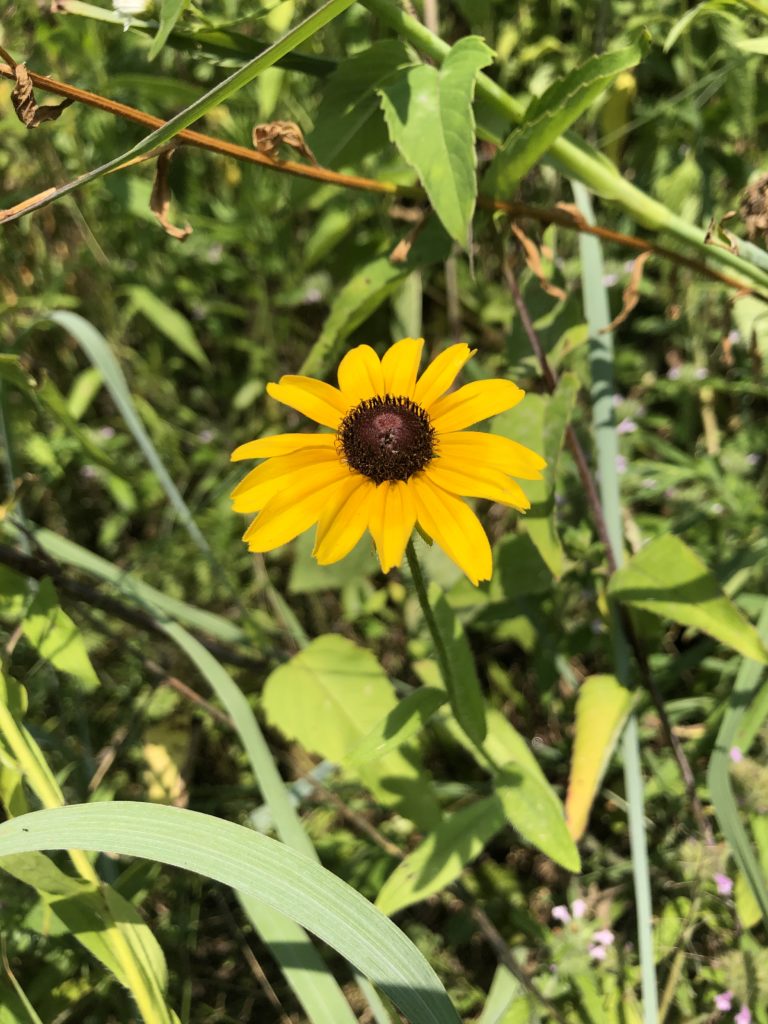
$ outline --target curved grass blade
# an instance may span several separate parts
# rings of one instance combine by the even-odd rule
[[[27,814],[0,825],[0,856],[37,850],[68,848],[101,851],[146,858],[196,872],[233,888],[281,912],[317,935],[366,975],[388,995],[413,1024],[459,1024],[459,1018],[435,972],[403,932],[355,890],[327,870],[282,844],[235,824],[192,811],[167,806],[118,802],[65,807]]]
[[[128,427],[157,477],[184,526],[201,550],[209,552],[209,546],[178,489],[168,473],[137,412],[123,371],[105,338],[91,323],[77,313],[61,310],[50,312],[48,318],[69,333],[78,343],[94,366],[101,371],[105,384]]]

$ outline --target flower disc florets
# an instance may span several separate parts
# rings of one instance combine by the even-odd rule
[[[387,481],[405,481],[426,467],[435,456],[435,431],[425,410],[407,397],[387,395],[363,400],[344,417],[337,432],[337,444],[347,464],[377,484]]]

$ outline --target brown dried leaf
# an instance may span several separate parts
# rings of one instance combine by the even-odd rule
[[[316,166],[319,166],[317,161],[312,151],[305,141],[301,129],[294,121],[275,121],[270,123],[256,124],[253,129],[252,136],[253,147],[259,152],[273,160],[278,160],[278,149],[281,144],[289,146]]]
[[[743,195],[739,212],[744,221],[748,237],[753,241],[761,232],[768,243],[768,174],[763,174],[747,187]]]
[[[405,263],[408,258],[413,244],[420,233],[423,229],[426,223],[426,217],[422,215],[421,219],[395,246],[391,252],[389,257],[390,263],[397,264]]]
[[[511,230],[520,243],[523,249],[527,266],[538,280],[542,288],[546,293],[559,300],[563,300],[567,297],[564,290],[550,282],[544,273],[541,261],[541,254],[535,244],[516,223],[510,223]]]
[[[65,99],[59,104],[37,105],[34,96],[32,81],[24,64],[15,64],[14,71],[16,82],[11,97],[14,109],[21,122],[29,129],[34,128],[45,122],[56,120],[67,106],[71,105],[73,100],[69,98]]]
[[[177,227],[170,222],[168,215],[171,198],[171,193],[168,181],[168,171],[173,152],[172,148],[163,151],[158,155],[156,173],[150,198],[150,208],[167,234],[174,238],[182,241],[192,233],[192,227],[188,224],[182,228]]]
[[[608,333],[624,322],[639,302],[639,287],[641,282],[645,264],[650,256],[651,252],[643,252],[634,260],[629,281],[623,292],[623,306],[619,313],[609,325],[601,329],[600,333]]]

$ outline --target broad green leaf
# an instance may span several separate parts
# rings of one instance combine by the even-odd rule
[[[35,647],[41,657],[48,661],[58,670],[75,678],[85,692],[91,692],[99,686],[99,680],[90,661],[86,647],[78,628],[71,618],[61,609],[53,583],[46,577],[42,581],[22,623],[25,638]]]
[[[715,578],[698,556],[682,539],[670,533],[656,538],[640,550],[610,579],[608,594],[618,601],[704,632],[745,656],[764,664],[768,663],[768,653],[754,627],[722,592]]]
[[[414,850],[406,856],[387,879],[376,899],[376,905],[382,912],[391,915],[444,889],[458,878],[466,865],[479,856],[491,838],[505,827],[506,822],[501,800],[495,795],[479,800],[451,814]]]
[[[495,794],[500,798],[507,820],[523,838],[570,872],[579,872],[581,868],[580,856],[573,840],[568,831],[561,801],[547,781],[524,765],[511,763],[495,776],[494,783]]]
[[[466,248],[477,195],[475,129],[472,103],[478,71],[492,62],[493,53],[479,37],[466,36],[453,45],[439,69],[423,64],[404,69],[381,86],[379,92],[391,140],[418,175],[438,216],[448,232],[461,245]]]
[[[503,964],[498,964],[490,988],[477,1024],[511,1024],[507,1012],[512,1003],[519,999],[523,993],[522,985]]]
[[[300,373],[312,376],[323,376],[336,357],[341,343],[381,305],[400,285],[403,280],[415,270],[444,260],[450,252],[450,241],[438,220],[432,216],[414,240],[405,260],[397,262],[391,260],[389,253],[379,256],[358,270],[341,289],[334,300],[320,335],[302,364]]]
[[[475,743],[481,745],[486,735],[485,703],[476,670],[474,657],[459,619],[450,606],[441,588],[434,582],[429,585],[429,600],[437,628],[444,645],[450,670],[445,681],[446,689],[453,713],[458,723]]]
[[[315,639],[289,661],[272,672],[263,689],[262,706],[268,721],[286,736],[335,763],[344,763],[346,757],[397,704],[394,688],[372,653],[337,635],[326,635]],[[432,827],[440,820],[439,808],[412,751],[394,749],[377,759],[355,767],[355,773],[381,802],[394,806],[424,828]]]
[[[644,46],[639,42],[623,49],[593,57],[554,83],[539,97],[531,101],[520,126],[509,137],[489,167],[483,181],[483,194],[510,199],[518,183],[545,153],[595,101],[611,84],[620,73],[636,65],[643,56]]]
[[[396,70],[409,62],[408,52],[400,40],[388,39],[379,41],[341,62],[324,84],[323,95],[316,117],[315,127],[307,140],[321,165],[335,167],[351,164],[356,166],[368,152],[381,151],[387,143],[387,133],[376,90],[395,74]]]
[[[446,703],[448,697],[439,690],[429,687],[422,687],[405,697],[345,757],[345,764],[350,767],[356,767],[378,758],[401,745],[420,731],[436,711]]]
[[[208,357],[201,346],[188,319],[161,299],[148,288],[140,285],[132,285],[127,289],[131,308],[139,311],[183,353],[203,368],[209,365]]]
[[[589,677],[580,685],[576,704],[575,735],[565,809],[568,828],[575,841],[579,840],[585,832],[591,807],[622,729],[631,710],[633,701],[631,693],[619,684],[613,675],[595,675]]]
[[[0,825],[0,856],[44,849],[75,849],[109,851],[122,855],[141,857],[199,873],[261,901],[312,931],[378,985],[414,1024],[459,1024],[459,1019],[438,978],[421,953],[398,928],[351,887],[313,861],[276,842],[242,826],[196,812],[165,806],[117,802],[65,807],[25,815]]]

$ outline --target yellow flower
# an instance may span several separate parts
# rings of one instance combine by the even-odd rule
[[[243,536],[251,551],[264,552],[283,545],[317,523],[314,556],[321,565],[343,559],[368,528],[372,535],[383,572],[398,566],[417,523],[475,583],[491,578],[492,556],[489,541],[475,513],[458,495],[488,499],[525,511],[531,504],[513,477],[539,480],[545,461],[530,449],[505,437],[463,429],[515,406],[525,395],[514,383],[501,379],[476,381],[449,392],[459,371],[474,353],[466,344],[454,344],[438,355],[418,378],[423,339],[406,338],[392,345],[381,360],[370,346],[361,345],[346,353],[338,368],[338,387],[308,377],[287,375],[266,387],[271,397],[330,429],[333,433],[285,434],[253,440],[236,449],[231,460],[264,459],[232,492],[234,511],[258,514]]]

